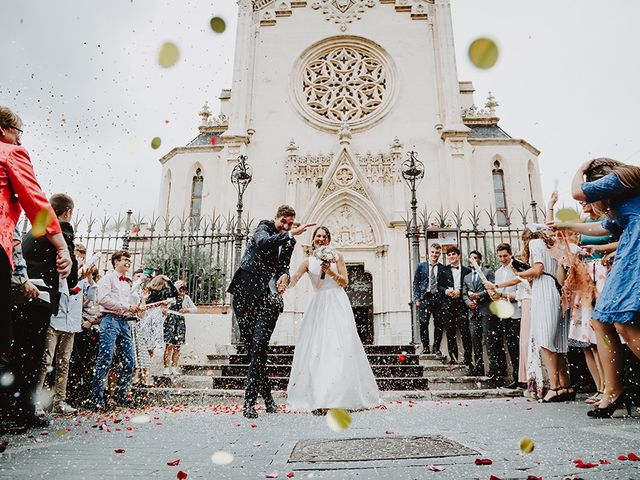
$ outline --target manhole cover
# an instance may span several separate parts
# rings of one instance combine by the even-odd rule
[[[315,439],[301,440],[296,443],[290,456],[289,462],[330,462],[403,459],[475,455],[479,453],[445,437],[438,435],[433,436],[417,436],[338,439]]]

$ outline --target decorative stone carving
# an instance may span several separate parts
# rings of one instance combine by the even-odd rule
[[[341,31],[346,31],[348,24],[361,18],[363,13],[369,8],[375,7],[375,0],[317,0],[312,4],[312,8],[316,10],[321,10],[326,17],[328,21],[332,21],[340,26]]]
[[[328,216],[324,223],[330,229],[332,238],[332,244],[339,248],[352,247],[375,246],[375,240],[372,227],[362,214],[350,206],[345,204],[339,207]]]
[[[332,155],[328,154],[324,154],[314,155],[308,154],[301,156],[297,156],[297,147],[294,143],[292,149],[290,144],[288,159],[286,169],[289,184],[297,183],[316,182],[318,178],[322,178],[330,165],[332,160]]]
[[[369,152],[365,155],[359,154],[355,154],[358,163],[363,170],[369,182],[374,183],[392,183],[397,170],[397,165],[392,154],[386,153],[381,153],[373,154]]]
[[[359,37],[335,37],[310,48],[296,64],[297,71],[292,77],[292,92],[299,111],[306,120],[322,129],[339,133],[341,143],[349,143],[352,133],[367,127],[379,120],[389,107],[395,92],[395,68],[390,58],[378,45]]]
[[[339,186],[343,187],[347,187],[354,183],[355,178],[355,174],[352,168],[346,165],[343,165],[337,169],[334,176],[335,181]]]

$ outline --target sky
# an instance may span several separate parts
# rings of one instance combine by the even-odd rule
[[[75,198],[79,214],[115,215],[130,208],[146,216],[153,213],[157,205],[161,169],[158,159],[176,146],[182,146],[196,136],[200,109],[207,99],[214,113],[218,114],[218,96],[222,88],[231,88],[237,5],[232,0],[204,1],[110,0],[58,1],[21,0],[3,8],[0,27],[5,39],[0,74],[0,104],[13,108],[24,120],[23,144],[28,148],[39,180],[46,193],[66,192]],[[570,202],[569,183],[577,167],[589,158],[605,156],[640,165],[640,142],[635,115],[640,104],[638,48],[640,32],[635,23],[640,16],[640,2],[633,0],[540,0],[527,2],[516,0],[451,0],[459,80],[473,80],[478,107],[483,105],[489,90],[496,96],[501,127],[513,137],[523,138],[543,152],[539,157],[544,195],[549,196],[557,181],[561,202]],[[472,65],[466,53],[470,42],[479,37],[491,37],[499,47],[500,57],[493,69],[481,70]],[[180,48],[180,59],[174,67],[166,69],[157,64],[159,46],[170,40]],[[221,35],[212,31],[208,22],[215,16],[225,19],[227,28]],[[162,138],[159,149],[150,148],[153,137]]]

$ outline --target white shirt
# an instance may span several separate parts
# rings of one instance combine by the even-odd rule
[[[459,265],[457,268],[452,266],[451,268],[453,279],[454,285],[453,289],[456,290],[460,291],[461,289],[461,268]]]

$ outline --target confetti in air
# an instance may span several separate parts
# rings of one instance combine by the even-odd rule
[[[492,302],[489,306],[490,312],[498,317],[503,319],[507,318],[511,318],[514,313],[515,309],[511,302],[504,300],[499,300]]]
[[[580,221],[580,214],[575,210],[571,208],[564,208],[556,211],[556,218],[562,222],[575,222]]]
[[[211,459],[212,463],[219,465],[226,465],[231,463],[234,459],[233,454],[223,451],[217,451],[212,454]]]
[[[46,235],[46,230],[51,220],[50,210],[46,209],[41,209],[36,216],[32,226],[32,230],[33,236],[37,238]]]
[[[329,410],[326,416],[326,420],[328,425],[331,430],[338,432],[348,429],[351,423],[351,418],[348,412],[342,409],[329,409]]]
[[[520,450],[525,453],[529,454],[533,452],[535,448],[535,444],[533,440],[530,438],[525,437],[520,440],[519,445]]]
[[[469,57],[474,66],[483,69],[488,69],[492,67],[496,64],[499,55],[498,48],[495,42],[488,38],[478,38],[471,43],[468,52]]]
[[[226,24],[224,20],[222,18],[218,17],[213,17],[210,21],[210,25],[212,30],[216,33],[220,34],[224,32],[226,28]]]
[[[154,149],[158,149],[161,145],[161,141],[160,137],[154,137],[151,142],[151,147]]]
[[[0,386],[4,387],[8,387],[12,385],[15,381],[15,377],[13,373],[9,371],[4,373],[0,377]]]
[[[180,52],[178,48],[175,44],[170,42],[165,42],[161,47],[158,54],[158,61],[161,66],[165,68],[169,68],[175,65],[179,59],[180,55]]]

